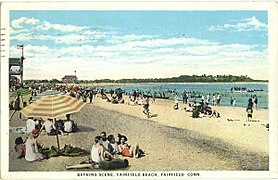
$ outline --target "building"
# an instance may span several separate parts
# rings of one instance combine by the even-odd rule
[[[77,78],[78,79],[75,75],[64,75],[66,76],[62,78],[62,82],[67,83],[73,83],[77,82]]]
[[[23,62],[24,58],[22,57],[20,58],[9,58],[9,72],[10,86],[15,86],[15,84],[20,83],[22,86],[23,84]]]

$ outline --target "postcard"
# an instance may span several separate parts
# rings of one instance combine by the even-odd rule
[[[5,2],[1,3],[1,179],[83,179],[87,178],[106,179],[139,179],[236,178],[274,179],[278,177],[277,142],[277,69],[278,23],[277,2],[186,2],[180,1],[128,2],[117,1],[111,2]]]

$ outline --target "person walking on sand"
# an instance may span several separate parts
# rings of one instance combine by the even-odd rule
[[[250,98],[249,97],[247,108],[251,108],[252,110],[253,106],[253,100]]]
[[[252,106],[253,108],[253,103],[251,98],[249,98],[247,108],[246,107],[247,119],[245,124],[244,122],[244,126],[248,125],[249,126],[250,126],[249,122],[251,121],[253,112]]]
[[[12,118],[17,111],[20,112],[20,108],[21,110],[20,105],[20,98],[22,101],[22,97],[21,97],[20,93],[18,93],[17,97],[14,103],[14,110],[10,117],[10,122]],[[21,119],[21,112],[19,115],[19,119]]]
[[[250,126],[249,122],[251,121],[253,112],[253,109],[249,107],[248,106],[246,110],[247,114],[247,120],[245,124],[243,125],[247,125]],[[246,124],[247,123],[249,124]]]
[[[90,103],[94,102],[93,101],[93,94],[92,90],[89,94]]]
[[[186,92],[184,90],[183,95],[183,104],[187,104],[186,101]]]
[[[154,92],[152,96],[153,102],[154,103],[155,103],[156,97],[156,92]]]
[[[143,108],[144,108],[143,113],[147,115],[148,118],[150,118],[149,111],[149,97],[147,97],[144,103]]]

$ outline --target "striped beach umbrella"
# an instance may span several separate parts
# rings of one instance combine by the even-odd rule
[[[34,117],[49,118],[54,119],[54,123],[55,122],[57,117],[66,116],[64,115],[69,114],[77,112],[81,110],[81,108],[86,104],[79,100],[78,100],[69,96],[59,95],[49,95],[39,99],[21,110],[21,113],[28,117]],[[60,151],[60,147],[58,133],[58,128],[56,124],[56,136],[58,148]]]
[[[85,104],[80,100],[78,100],[69,96],[59,95],[50,95],[43,97],[34,102],[21,110],[21,114],[22,113],[27,117],[33,117],[50,118],[52,119],[63,116],[80,111],[81,109]]]

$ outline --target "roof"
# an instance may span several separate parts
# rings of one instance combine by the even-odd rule
[[[64,79],[65,78],[78,78],[74,75],[65,75]]]

